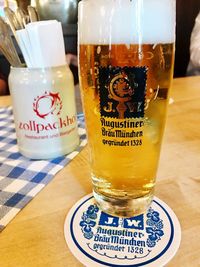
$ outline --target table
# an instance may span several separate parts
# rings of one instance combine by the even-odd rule
[[[174,210],[180,221],[182,228],[182,240],[180,248],[173,260],[168,265],[168,267],[200,267],[200,192],[200,76],[196,77],[191,77],[174,79],[171,96],[175,102],[169,106],[168,117],[162,150],[158,174],[156,190],[156,196],[160,198],[164,201]],[[82,197],[91,192],[90,174],[88,160],[88,151],[87,146],[69,165],[56,175],[54,179],[23,209],[5,229],[0,235],[0,266],[5,267],[77,267],[84,266],[76,260],[68,249],[64,239],[63,228],[65,217],[72,205]],[[0,106],[10,105],[10,96],[0,97]]]

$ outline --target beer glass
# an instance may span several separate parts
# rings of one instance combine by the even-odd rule
[[[166,119],[166,115],[169,97],[169,90],[173,74],[175,29],[175,0],[82,0],[79,4],[78,29],[79,55],[79,69],[80,85],[87,130],[93,188],[93,193],[97,203],[103,211],[115,215],[128,217],[145,212],[152,201],[163,133]]]

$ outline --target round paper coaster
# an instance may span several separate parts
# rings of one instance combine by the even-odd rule
[[[71,251],[78,260],[84,265],[89,267],[108,266],[112,267],[131,266],[135,267],[142,266],[161,267],[168,263],[176,253],[179,247],[181,238],[181,230],[179,222],[173,211],[162,201],[155,197],[147,213],[130,218],[114,217],[105,213],[100,210],[95,203],[94,196],[91,194],[84,197],[73,206],[66,218],[64,227],[65,239]]]

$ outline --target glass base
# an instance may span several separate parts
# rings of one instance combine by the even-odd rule
[[[129,217],[133,217],[146,212],[146,211],[149,207],[153,199],[153,191],[152,193],[139,198],[133,199],[118,199],[105,196],[93,190],[93,194],[98,206],[99,206],[102,211],[109,214],[114,216]]]

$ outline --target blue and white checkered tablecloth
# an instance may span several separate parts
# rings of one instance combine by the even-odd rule
[[[86,134],[84,124],[84,118],[82,114],[78,115],[78,126],[80,138],[81,141],[79,147],[74,151],[66,156],[65,156],[50,160],[31,160],[21,155],[18,150],[12,108],[8,107],[9,108],[0,108],[0,231],[2,231],[5,227],[28,202],[50,182],[57,172],[61,170],[65,166],[79,153],[86,144]]]

